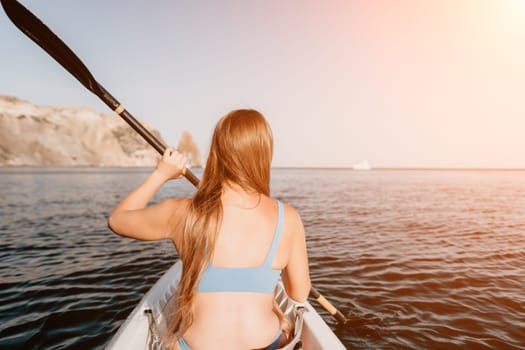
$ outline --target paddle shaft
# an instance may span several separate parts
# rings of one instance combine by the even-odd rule
[[[163,142],[156,137],[130,114],[112,95],[99,84],[102,93],[100,97],[101,99],[109,108],[113,110],[141,136],[160,154],[163,154],[167,147]],[[199,183],[199,179],[188,169],[186,169],[184,176],[195,186],[197,187]]]
[[[131,115],[102,85],[97,82],[92,74],[74,52],[41,21],[39,19],[16,0],[1,0],[2,5],[8,16],[15,25],[26,35],[51,56],[83,85],[102,100],[110,109],[114,111],[129,125],[151,145],[158,153],[162,155],[166,149],[166,145],[156,137]],[[345,323],[346,319],[343,314],[339,311],[330,303],[312,286],[310,294],[325,309],[340,322]],[[188,168],[184,175],[193,185],[197,187],[200,181]]]
[[[310,292],[310,296],[313,298],[340,323],[344,324],[348,321],[346,317],[336,308],[320,293],[319,293],[317,289],[312,286]]]

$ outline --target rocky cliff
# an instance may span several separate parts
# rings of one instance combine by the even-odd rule
[[[184,153],[188,158],[191,165],[201,167],[202,165],[200,154],[197,144],[194,141],[190,133],[186,131],[184,131],[180,139],[177,149],[180,152]]]
[[[0,96],[0,166],[154,166],[159,156],[155,150],[150,146],[118,116],[99,114],[90,108],[80,107],[39,106],[11,97]],[[144,124],[155,135],[160,138],[159,132],[150,128]],[[199,158],[197,149],[197,156],[192,157],[195,161]]]

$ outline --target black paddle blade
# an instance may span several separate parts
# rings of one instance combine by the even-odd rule
[[[16,0],[0,0],[3,7],[7,15],[14,24],[25,34],[49,54],[62,66],[74,76],[88,89],[99,97],[103,94],[98,83],[88,69],[66,44],[49,29],[46,25]]]
[[[96,81],[92,74],[70,48],[41,21],[16,0],[0,0],[3,7],[8,16],[15,25],[24,33],[50,55],[89,90],[97,96],[109,107],[117,113],[121,117],[154,148],[162,155],[166,147],[163,143],[132,116],[128,111],[124,109],[116,99]],[[185,174],[186,178],[197,187],[199,180],[191,171],[187,170]]]

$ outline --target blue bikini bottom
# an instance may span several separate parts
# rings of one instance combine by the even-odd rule
[[[278,348],[282,334],[280,328],[276,337],[272,343],[267,347],[260,350],[275,350]],[[182,337],[179,337],[178,340],[179,345],[181,349],[182,350],[191,350],[191,347],[186,343]]]

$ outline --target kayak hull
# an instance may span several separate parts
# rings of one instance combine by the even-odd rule
[[[156,336],[152,333],[162,334],[166,330],[167,320],[166,315],[170,314],[171,298],[175,293],[179,282],[182,270],[182,264],[178,262],[168,269],[165,273],[146,294],[124,322],[108,344],[105,350],[142,350],[155,348]],[[301,339],[305,349],[309,350],[328,349],[333,350],[346,349],[340,341],[309,303],[304,302],[303,325]],[[276,299],[282,310],[288,315],[293,311],[294,302],[288,298],[280,282],[276,291]],[[150,325],[151,317],[153,317],[155,325],[154,333]]]

